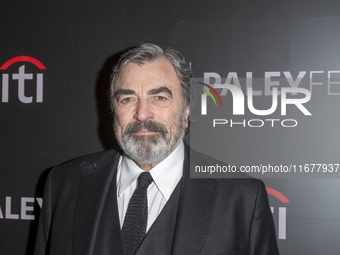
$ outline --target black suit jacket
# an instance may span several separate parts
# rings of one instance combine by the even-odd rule
[[[153,247],[146,254],[151,255],[172,254],[192,255],[196,254],[215,255],[278,255],[274,225],[268,202],[268,198],[263,182],[252,178],[200,179],[191,179],[189,168],[199,164],[214,165],[217,161],[207,156],[191,151],[186,145],[183,175],[173,238],[169,238],[167,253],[163,247],[156,247],[158,242],[153,242]],[[116,196],[116,186],[115,175],[120,154],[112,150],[80,158],[53,169],[49,175],[45,187],[42,211],[40,215],[35,251],[35,255],[49,254],[54,255],[84,255],[89,254],[107,255],[124,254],[121,238]]]

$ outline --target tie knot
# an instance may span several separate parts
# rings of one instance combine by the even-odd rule
[[[141,187],[143,187],[148,188],[148,187],[153,181],[153,179],[150,173],[148,172],[144,172],[140,174],[138,178],[138,188]]]

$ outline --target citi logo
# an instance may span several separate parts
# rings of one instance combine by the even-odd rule
[[[278,223],[277,225],[278,235],[277,234],[278,239],[285,240],[286,238],[286,232],[287,232],[286,228],[287,224],[286,223],[287,219],[287,215],[286,214],[287,208],[283,206],[279,206],[277,211]],[[274,189],[267,187],[266,186],[267,193],[274,196],[275,197],[282,203],[285,204],[290,203],[286,196],[285,196],[280,192]],[[276,214],[275,209],[273,206],[270,207],[272,214]]]
[[[32,73],[25,73],[25,63],[19,67],[17,72],[10,71],[12,73],[6,72],[8,73],[2,72],[2,103],[9,103],[9,93],[10,89],[9,88],[10,78],[13,84],[17,83],[18,99],[23,103],[28,104],[33,102],[33,96],[26,96],[25,91],[26,81],[36,79],[36,89],[35,102],[39,103],[43,103],[43,73],[36,73],[36,76]],[[32,57],[28,56],[17,56],[6,61],[0,68],[1,71],[6,70],[12,65],[18,62],[27,62],[32,64],[36,66],[40,70],[45,70],[46,68],[40,61]],[[13,87],[13,85],[10,86]]]

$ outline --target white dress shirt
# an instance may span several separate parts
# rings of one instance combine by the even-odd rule
[[[183,173],[184,149],[183,140],[170,155],[149,171],[154,181],[150,185],[147,190],[148,202],[148,217],[147,232],[162,210],[181,178]],[[137,179],[143,170],[136,165],[131,159],[125,156],[121,156],[119,162],[117,172],[117,199],[120,223],[121,229],[122,227],[129,202],[137,186]]]

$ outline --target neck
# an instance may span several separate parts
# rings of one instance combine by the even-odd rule
[[[153,168],[157,165],[162,161],[165,159],[163,159],[155,162],[151,162],[153,163],[143,165],[138,163],[139,162],[134,161],[142,170],[147,171],[151,170]]]

